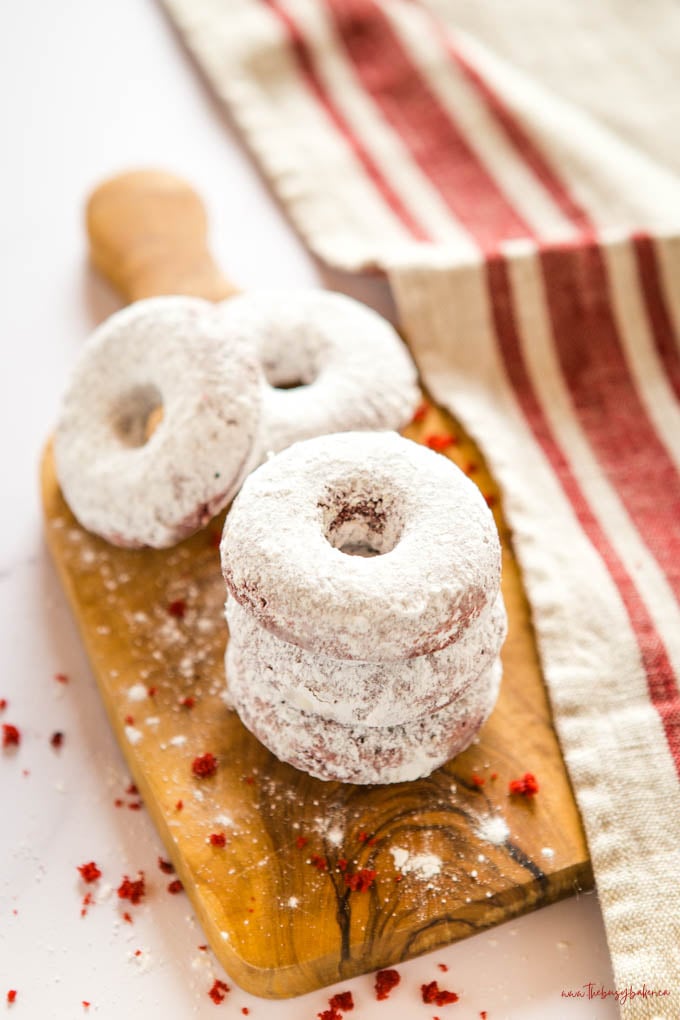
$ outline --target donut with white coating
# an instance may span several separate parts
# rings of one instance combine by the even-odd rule
[[[400,337],[390,323],[372,309],[344,295],[319,289],[280,291],[259,291],[236,296],[221,304],[226,339],[252,343],[260,360],[264,378],[261,447],[263,455],[281,450],[300,440],[342,431],[400,429],[411,420],[420,398],[415,367]]]
[[[138,302],[108,318],[88,339],[75,368],[61,406],[54,442],[55,469],[66,500],[81,525],[118,546],[163,548],[172,545],[200,528],[232,499],[260,452],[257,444],[262,392],[261,374],[256,355],[245,341],[225,345],[220,314],[210,302],[188,297],[160,297]],[[149,437],[148,419],[160,407],[163,418]]]
[[[246,481],[227,518],[221,544],[222,569],[229,592],[260,625],[283,640],[333,658],[389,663],[438,651],[457,639],[495,601],[500,584],[501,549],[493,517],[476,485],[449,460],[393,432],[353,432],[320,437],[295,444],[257,469]]]
[[[359,724],[382,727],[401,725],[424,713],[436,711],[464,692],[497,657],[507,632],[507,616],[500,592],[494,602],[465,632],[460,640],[437,652],[397,662],[379,663],[333,659],[283,641],[259,625],[247,611],[230,596],[227,601],[226,613],[233,656],[237,656],[242,675],[254,684],[263,677],[277,694],[312,716],[317,715],[346,725]]]
[[[308,712],[296,706],[265,677],[254,678],[244,665],[238,648],[230,643],[227,648],[226,663],[229,697],[244,725],[279,759],[321,780],[373,785],[411,781],[428,775],[468,746],[492,711],[499,691],[502,669],[498,658],[462,693],[437,711],[418,716],[403,725],[378,727],[359,724],[347,725]]]

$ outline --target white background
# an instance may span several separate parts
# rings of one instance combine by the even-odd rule
[[[245,288],[328,283],[389,309],[389,302],[380,282],[323,276],[287,224],[159,9],[149,0],[24,0],[3,6],[0,63],[1,180],[0,317],[2,356],[0,407],[1,486],[0,571],[0,695],[10,702],[1,720],[19,725],[24,736],[18,754],[0,753],[0,1015],[52,1020],[77,1017],[236,1017],[247,1004],[252,1020],[314,1020],[331,993],[323,991],[289,1002],[268,1002],[233,989],[223,1006],[215,1007],[205,993],[221,970],[197,946],[205,940],[184,896],[167,896],[155,862],[162,847],[145,813],[113,808],[128,781],[66,603],[49,562],[41,533],[37,470],[41,447],[50,431],[69,369],[88,331],[119,304],[116,297],[88,270],[82,221],[84,198],[101,178],[136,166],[168,168],[192,180],[209,205],[214,253],[232,278]],[[473,1020],[484,1009],[491,1020],[610,1020],[619,1014],[612,1001],[565,1000],[560,992],[590,983],[614,987],[596,895],[567,901],[400,967],[403,982],[387,1003],[374,1002],[371,976],[342,984],[354,992],[357,1020],[446,1017]],[[155,880],[155,891],[135,913],[134,927],[121,923],[115,895],[102,895],[101,888],[142,868]],[[81,919],[82,887],[75,867],[93,858],[104,871],[97,904]],[[420,1003],[419,985],[435,978],[462,996],[459,1004],[437,1009]],[[63,730],[66,742],[58,755],[48,744],[53,731]],[[4,1004],[9,988],[19,991],[14,1007]],[[70,675],[66,687],[52,679],[58,670]]]

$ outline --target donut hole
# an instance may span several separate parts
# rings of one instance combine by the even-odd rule
[[[295,390],[310,385],[317,379],[319,372],[317,361],[302,345],[290,350],[277,352],[277,358],[264,358],[262,362],[263,373],[268,384],[278,390]]]
[[[399,541],[402,529],[400,520],[393,504],[384,497],[361,494],[342,495],[337,493],[330,499],[319,504],[323,512],[324,536],[330,545],[346,555],[368,558],[383,555],[393,550]]]
[[[305,381],[300,378],[293,379],[277,382],[268,379],[269,384],[274,388],[280,390],[296,390],[308,385],[314,380]]]
[[[162,398],[159,390],[152,383],[135,387],[118,398],[111,411],[111,421],[114,433],[123,445],[134,448],[145,445],[161,421],[163,415]]]

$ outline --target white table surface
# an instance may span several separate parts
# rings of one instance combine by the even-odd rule
[[[101,178],[131,167],[158,166],[192,179],[209,204],[215,254],[235,281],[247,288],[328,283],[389,310],[388,298],[380,282],[323,277],[286,222],[179,43],[161,10],[150,0],[25,0],[4,7],[0,48],[2,151],[1,339],[4,356],[0,410],[2,488],[0,542],[0,696],[10,702],[0,721],[15,723],[23,731],[19,753],[0,752],[0,1015],[52,1020],[92,1015],[104,1018],[156,1016],[165,1018],[239,1016],[246,1005],[253,1019],[314,1020],[331,993],[323,990],[297,1000],[271,1002],[247,995],[235,987],[219,1008],[206,995],[214,976],[225,977],[210,955],[197,949],[205,939],[184,895],[168,896],[155,863],[162,846],[145,812],[114,809],[113,802],[127,784],[126,770],[107,723],[74,623],[44,548],[38,490],[38,459],[72,363],[88,331],[119,305],[115,295],[88,270],[82,221],[83,199]],[[446,1017],[470,1020],[486,1009],[489,1020],[610,1020],[619,1014],[612,1000],[563,998],[562,991],[614,986],[597,897],[592,893],[566,901],[399,967],[403,982],[388,1002],[375,1003],[370,975],[337,986],[354,992],[356,1020]],[[143,868],[156,888],[135,914],[135,925],[121,924],[113,885]],[[93,908],[81,919],[82,886],[75,867],[93,858],[105,872]],[[436,978],[462,996],[457,1005],[436,1009],[420,1002],[419,984]],[[58,729],[66,735],[59,754],[50,747],[49,736]],[[19,992],[13,1007],[4,1002],[9,988]],[[67,686],[54,681],[57,671],[70,676]]]

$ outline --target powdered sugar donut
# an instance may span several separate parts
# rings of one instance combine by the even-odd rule
[[[358,302],[340,294],[318,290],[254,292],[232,298],[221,305],[226,336],[252,343],[258,353],[266,380],[263,397],[262,451],[280,451],[296,441],[324,434],[352,430],[399,429],[410,421],[419,398],[414,365],[394,328],[380,315]]]
[[[388,662],[434,653],[458,639],[497,597],[500,577],[500,545],[493,518],[477,487],[451,461],[394,433],[352,433],[319,437],[296,444],[257,469],[245,483],[226,521],[221,546],[223,571],[230,594],[265,628],[284,640],[332,658]]]
[[[448,704],[480,676],[497,657],[507,632],[507,618],[501,594],[464,633],[460,640],[439,651],[400,662],[378,663],[332,659],[281,640],[260,626],[249,613],[232,598],[228,598],[226,611],[233,657],[237,658],[242,682],[251,688],[264,678],[279,698],[283,696],[288,704],[311,715],[333,720],[344,725],[360,724],[380,727],[400,725]]]
[[[230,696],[242,722],[276,757],[320,779],[363,784],[386,784],[413,780],[428,775],[467,747],[490,714],[497,698],[502,671],[500,660],[496,660],[457,698],[435,712],[427,713],[399,726],[374,727],[342,724],[307,712],[295,706],[265,677],[254,682],[248,670],[244,669],[239,649],[230,643],[227,650],[226,664]]]
[[[259,452],[255,446],[260,414],[262,388],[260,367],[249,343],[236,337],[226,346],[219,312],[208,302],[188,297],[164,297],[141,301],[113,315],[89,338],[78,362],[62,404],[54,442],[56,470],[66,500],[82,525],[117,545],[165,547],[175,543],[203,525],[232,498]],[[148,440],[145,432],[149,415],[160,406],[163,419]]]

